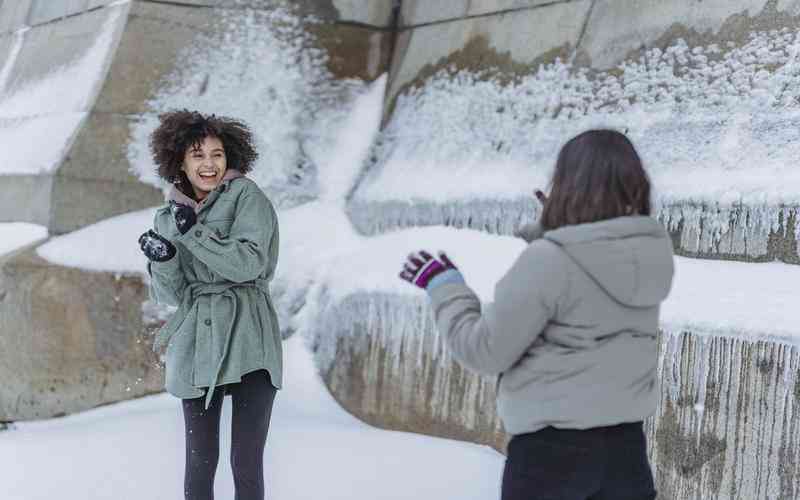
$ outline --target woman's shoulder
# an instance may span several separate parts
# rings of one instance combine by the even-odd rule
[[[229,181],[229,190],[231,194],[239,196],[255,196],[267,198],[266,194],[264,192],[255,181],[247,177],[239,177]]]

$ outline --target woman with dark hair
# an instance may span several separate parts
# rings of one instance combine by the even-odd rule
[[[224,394],[231,394],[233,402],[231,460],[237,500],[264,500],[263,455],[274,398],[281,385],[282,371],[281,336],[268,288],[278,260],[278,220],[271,202],[254,182],[246,177],[257,157],[251,132],[246,125],[233,119],[183,110],[160,115],[160,125],[151,136],[150,148],[160,176],[173,184],[167,205],[156,211],[154,227],[139,238],[140,247],[148,259],[152,297],[158,302],[179,307],[157,335],[156,348],[166,346],[166,390],[182,399],[186,439],[185,498],[192,500],[212,499],[214,478],[219,456],[219,424]]]
[[[539,224],[528,226],[518,233],[530,243],[495,287],[494,302],[483,305],[445,253],[436,258],[424,251],[409,256],[400,277],[426,290],[430,296],[436,323],[455,359],[468,368],[486,375],[498,375],[498,413],[511,437],[502,485],[502,500],[643,500],[656,498],[642,422],[656,410],[658,395],[657,365],[659,305],[668,295],[674,270],[671,241],[663,226],[650,216],[650,183],[636,151],[624,134],[608,130],[590,130],[568,141],[559,153],[552,179],[550,197],[536,192],[544,207]]]

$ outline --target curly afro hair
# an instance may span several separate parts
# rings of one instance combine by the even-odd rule
[[[253,134],[247,125],[235,119],[213,115],[204,115],[199,112],[185,109],[159,115],[160,124],[150,137],[149,146],[159,176],[171,183],[178,183],[188,187],[188,180],[181,169],[187,149],[200,145],[206,137],[217,137],[222,143],[225,151],[227,168],[235,169],[245,174],[252,170],[254,163],[258,156],[254,146]]]

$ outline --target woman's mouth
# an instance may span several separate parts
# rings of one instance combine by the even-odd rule
[[[197,174],[201,179],[206,180],[214,180],[217,176],[217,174],[213,172],[201,172]]]

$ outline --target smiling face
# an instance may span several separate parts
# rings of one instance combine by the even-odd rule
[[[203,199],[220,184],[227,169],[227,165],[225,152],[221,139],[210,136],[203,139],[201,143],[189,147],[185,153],[182,169],[185,173],[192,186],[195,196],[198,201]]]

